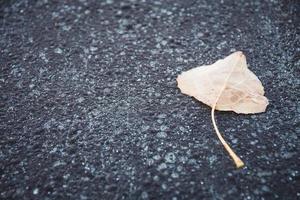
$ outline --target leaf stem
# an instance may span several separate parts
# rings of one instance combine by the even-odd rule
[[[240,53],[239,51],[239,57],[238,59],[232,67],[229,74],[226,78],[223,86],[219,93],[219,94],[215,102],[212,107],[211,114],[212,122],[216,133],[219,139],[235,163],[237,168],[240,168],[244,166],[244,162],[239,158],[227,143],[222,136],[219,130],[215,121],[215,117],[214,112],[216,108],[218,102],[222,94],[222,93],[226,87],[226,85],[230,77],[233,72],[235,67],[237,67],[238,61],[244,56],[241,51]]]
[[[211,116],[213,125],[216,133],[219,139],[231,157],[234,161],[236,165],[237,168],[240,168],[244,166],[244,163],[236,154],[231,148],[226,141],[225,141],[220,132],[215,121],[215,117],[214,113],[216,105],[215,103],[211,111]]]

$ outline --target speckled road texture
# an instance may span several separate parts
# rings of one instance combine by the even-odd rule
[[[250,1],[195,1],[171,0],[151,1],[81,0],[77,1],[47,0],[1,0],[0,11],[0,148],[0,199],[115,199],[164,199],[168,200],[195,199],[300,199],[300,149],[299,145],[300,129],[299,87],[300,83],[299,4],[296,0]],[[258,115],[240,115],[230,112],[216,112],[217,122],[227,140],[247,166],[238,171],[213,132],[210,116],[210,108],[181,93],[177,87],[176,78],[180,72],[199,65],[209,64],[239,49],[246,54],[250,69],[263,81],[270,104],[266,112]]]

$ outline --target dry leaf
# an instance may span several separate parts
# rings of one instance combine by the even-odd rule
[[[190,70],[179,75],[177,79],[178,85],[182,93],[195,97],[198,100],[212,107],[211,116],[212,114],[212,121],[216,132],[220,140],[238,167],[242,167],[244,164],[241,160],[232,150],[220,134],[214,118],[214,110],[229,111],[233,111],[237,113],[242,113],[244,114],[264,112],[268,104],[268,99],[262,95],[264,95],[264,89],[261,83],[254,73],[249,70],[246,63],[246,58],[242,52],[236,52],[223,59],[219,60],[213,64],[197,67]]]

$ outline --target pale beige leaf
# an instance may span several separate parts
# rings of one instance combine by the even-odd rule
[[[217,127],[214,117],[214,110],[229,111],[233,111],[237,113],[242,113],[244,114],[264,112],[268,104],[268,100],[264,95],[264,89],[259,79],[255,75],[255,74],[248,69],[245,56],[242,52],[236,52],[223,59],[219,60],[213,64],[197,67],[182,73],[177,79],[178,85],[182,93],[195,97],[198,100],[212,107],[212,112],[211,112],[213,124],[217,134],[220,140],[233,159],[238,167],[242,167],[244,164],[236,154],[231,149],[221,135]]]
[[[179,75],[177,79],[178,85],[182,93],[195,97],[198,100],[212,107],[216,102],[216,110],[229,111],[233,111],[237,113],[242,113],[246,114],[251,113],[257,113],[264,112],[268,104],[267,98],[263,96],[264,94],[264,89],[259,79],[247,68],[246,59],[242,52],[236,52],[223,59],[219,60],[213,64],[194,68]]]

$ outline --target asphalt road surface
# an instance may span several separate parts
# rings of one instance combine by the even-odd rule
[[[175,200],[188,199],[300,199],[300,110],[299,103],[300,70],[299,1],[278,0],[268,1],[226,1],[196,1],[170,0],[152,1],[80,0],[76,1],[44,0],[0,0],[0,195],[0,199],[165,199]],[[217,122],[227,141],[247,165],[238,171],[214,133],[210,117],[210,108],[192,98],[182,94],[177,87],[176,78],[181,72],[200,65],[209,64],[238,50],[244,51],[249,67],[262,81],[270,104],[265,113],[254,115],[239,115],[232,112],[216,112]]]

